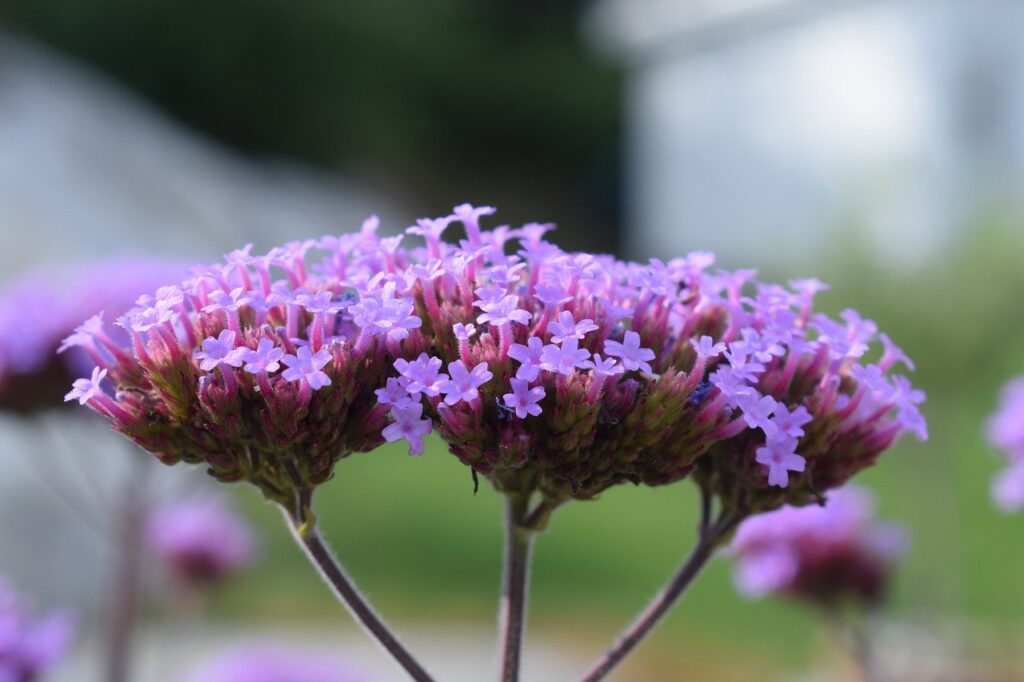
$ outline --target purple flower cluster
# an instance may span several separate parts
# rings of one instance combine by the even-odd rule
[[[992,499],[1003,511],[1010,512],[1018,511],[1024,507],[1024,376],[1011,381],[1003,389],[998,409],[988,423],[988,436],[992,445],[1004,453],[1009,461],[1009,466],[994,479],[992,487]]]
[[[74,629],[71,617],[65,613],[58,613],[39,620],[31,619],[26,613],[21,598],[0,580],[0,679],[4,682],[35,682],[60,659],[72,641]]]
[[[57,404],[69,380],[90,367],[89,356],[79,350],[71,350],[58,357],[56,353],[62,342],[86,317],[94,314],[111,319],[129,309],[139,295],[180,277],[187,272],[186,266],[171,261],[134,257],[76,266],[47,266],[28,271],[6,282],[0,290],[0,409],[24,412],[50,408]]]
[[[174,503],[153,512],[147,522],[147,543],[151,550],[162,562],[174,578],[184,585],[201,587],[222,581],[246,567],[252,560],[254,552],[254,540],[250,526],[219,498],[201,498]]]
[[[782,286],[758,282],[751,271],[713,271],[713,256],[701,252],[669,261],[625,262],[607,256],[565,252],[543,238],[551,225],[481,228],[480,220],[494,209],[462,205],[445,218],[420,220],[406,232],[424,239],[421,246],[402,247],[403,237],[380,238],[372,218],[359,233],[291,243],[258,257],[242,249],[177,286],[163,288],[118,321],[131,335],[130,349],[115,346],[94,320],[75,337],[95,355],[100,371],[68,394],[112,418],[117,428],[166,461],[206,462],[221,480],[253,480],[271,497],[326,481],[337,458],[388,441],[407,440],[411,455],[424,452],[423,436],[436,429],[459,459],[503,488],[540,490],[550,499],[589,498],[622,481],[663,485],[695,473],[717,494],[751,511],[810,501],[870,464],[906,430],[924,438],[927,430],[917,406],[925,397],[892,369],[908,360],[873,323],[848,310],[837,321],[813,311],[814,295],[825,287],[813,279]],[[460,222],[468,238],[456,244],[442,240],[445,230]],[[867,360],[876,341],[882,346],[876,362]]]
[[[274,645],[255,644],[239,647],[221,656],[195,674],[188,678],[188,682],[369,682],[373,679],[364,673],[354,670],[353,666],[331,656],[299,650],[289,649]]]
[[[734,576],[737,589],[746,596],[758,598],[773,594],[800,598],[831,607],[847,599],[865,605],[876,603],[884,596],[896,561],[907,549],[907,538],[903,529],[896,525],[875,523],[873,497],[866,491],[852,486],[832,491],[822,506],[786,507],[748,519],[741,524],[729,549],[736,559]]]

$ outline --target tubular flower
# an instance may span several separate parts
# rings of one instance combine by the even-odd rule
[[[463,205],[444,225],[465,219],[470,241],[457,247],[435,239],[428,245],[432,267],[407,270],[407,281],[423,319],[426,348],[418,361],[454,378],[479,365],[488,378],[452,401],[428,392],[400,360],[397,365],[408,399],[419,402],[453,453],[477,473],[491,477],[500,488],[536,487],[555,503],[568,498],[590,498],[618,482],[665,485],[695,473],[712,491],[747,514],[792,502],[805,504],[874,462],[905,430],[926,438],[926,428],[917,406],[925,397],[891,369],[906,357],[871,322],[848,310],[836,321],[813,311],[814,294],[827,287],[813,279],[785,287],[757,282],[751,272],[709,272],[714,256],[700,252],[667,262],[632,263],[605,256],[565,252],[542,239],[544,232],[532,225],[516,230],[481,230],[479,212]],[[877,337],[885,348],[880,362],[864,361]],[[395,404],[398,398],[386,391],[382,403]]]
[[[865,606],[873,605],[884,597],[896,562],[907,549],[907,536],[901,526],[874,522],[874,498],[864,489],[849,487],[831,492],[822,506],[786,507],[748,519],[739,526],[730,548],[736,560],[734,575],[737,589],[746,596],[757,598],[772,595],[795,597],[825,606],[837,606],[840,602],[850,601]]]
[[[68,613],[58,613],[39,620],[32,620],[27,616],[22,600],[4,582],[0,581],[0,679],[13,682],[34,682],[40,679],[64,654],[72,640],[74,632],[72,619]]]
[[[449,217],[420,221],[407,232],[426,241],[420,248],[377,237],[373,220],[357,234],[286,245],[261,258],[242,252],[151,299],[121,320],[131,334],[131,348],[102,361],[112,393],[87,397],[86,403],[111,417],[118,428],[166,461],[204,462],[223,480],[252,479],[268,493],[325,481],[336,459],[383,441],[408,440],[412,454],[423,452],[423,435],[435,429],[459,459],[502,489],[539,490],[554,505],[569,498],[587,499],[620,482],[666,485],[691,475],[729,504],[750,513],[791,503],[804,504],[868,466],[906,430],[925,438],[927,429],[917,407],[924,396],[891,370],[905,357],[882,335],[883,357],[874,365],[865,360],[879,334],[875,324],[848,310],[836,321],[813,311],[813,297],[825,285],[810,279],[787,287],[757,282],[752,272],[711,271],[714,256],[700,252],[669,261],[625,262],[606,256],[565,252],[543,239],[549,225],[485,230],[480,221],[494,210],[461,205]],[[443,230],[460,221],[469,238],[457,245],[442,240]],[[325,260],[306,262],[317,248],[328,251]]]
[[[204,463],[212,475],[223,481],[246,480],[258,486],[267,497],[285,504],[331,477],[335,462],[353,452],[371,450],[383,442],[389,407],[378,404],[374,391],[385,387],[396,359],[417,354],[425,346],[405,279],[393,268],[397,257],[407,266],[406,254],[388,252],[370,220],[359,234],[313,242],[293,242],[262,256],[251,256],[249,247],[226,256],[225,263],[195,268],[192,277],[142,298],[112,326],[92,319],[64,343],[89,349],[97,367],[90,379],[78,380],[66,399],[76,399],[109,418],[116,429],[165,462]],[[125,331],[125,344],[117,345],[111,339],[117,327]]]
[[[1005,455],[1009,461],[1009,466],[994,479],[992,486],[992,497],[997,506],[1006,512],[1018,511],[1024,507],[1024,377],[1012,380],[1003,389],[998,409],[988,422],[988,437],[991,444]]]
[[[254,550],[252,530],[247,523],[218,498],[204,498],[184,501],[163,507],[152,514],[147,522],[147,542],[153,553],[161,560],[173,577],[184,585],[200,587],[220,582],[242,570],[252,561]]]

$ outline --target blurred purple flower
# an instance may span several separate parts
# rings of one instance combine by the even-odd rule
[[[824,504],[801,507],[786,507],[750,518],[741,524],[729,548],[736,560],[734,576],[737,589],[746,596],[758,598],[770,595],[793,596],[829,607],[850,599],[862,604],[873,604],[883,598],[897,560],[907,550],[908,540],[905,532],[899,525],[875,523],[873,496],[865,490],[851,486],[830,492]]]
[[[24,602],[4,581],[0,579],[0,679],[4,682],[34,682],[39,679],[62,657],[71,643],[75,630],[72,617],[66,612],[61,612],[39,619],[32,619],[26,614]]]
[[[70,380],[91,368],[96,354],[109,357],[110,350],[97,342],[93,331],[102,327],[102,318],[92,320],[80,335],[62,346],[62,339],[72,337],[85,319],[100,313],[111,321],[132,308],[137,298],[169,281],[178,280],[187,273],[187,266],[171,261],[140,256],[76,265],[47,265],[25,272],[0,285],[0,408],[23,412],[56,407]],[[127,338],[122,330],[110,330],[115,340],[122,344]],[[60,358],[56,353],[60,346],[65,351]]]
[[[220,656],[193,675],[187,678],[187,682],[371,682],[377,679],[355,669],[353,665],[332,655],[266,644],[253,644],[239,647]]]
[[[994,479],[992,486],[992,497],[996,505],[1005,512],[1014,512],[1024,508],[1024,376],[1011,381],[1003,388],[997,410],[988,422],[987,432],[990,443],[1004,454],[1009,461],[1009,466]]]
[[[203,586],[219,582],[243,569],[251,563],[254,555],[254,542],[252,530],[248,523],[218,498],[207,497],[182,501],[167,506],[152,513],[147,523],[147,543],[154,555],[158,557],[176,579],[187,585]]]

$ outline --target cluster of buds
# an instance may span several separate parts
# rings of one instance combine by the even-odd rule
[[[825,608],[836,608],[844,603],[867,607],[878,604],[885,594],[897,560],[907,549],[907,537],[900,526],[874,522],[874,500],[867,491],[852,486],[831,492],[824,504],[801,507],[786,507],[748,519],[740,524],[729,551],[736,557],[735,582],[738,590],[746,596],[757,598],[772,595],[797,598]]]
[[[353,665],[335,657],[309,651],[286,648],[261,643],[236,648],[220,656],[188,678],[188,682],[370,682],[373,678],[355,669]]]
[[[998,408],[988,425],[988,434],[991,444],[1005,454],[1009,461],[1009,466],[994,479],[991,492],[993,500],[1003,511],[1014,512],[1024,508],[1024,376],[1013,380],[1004,387]]]
[[[5,584],[0,581],[0,680],[7,682],[34,682],[40,679],[64,654],[72,640],[74,629],[70,615],[61,612],[38,620],[31,619],[26,613],[22,599]]]
[[[188,588],[203,588],[221,583],[248,566],[254,555],[254,539],[251,527],[219,498],[200,498],[175,503],[152,512],[147,523],[147,545],[177,582]]]
[[[186,266],[173,261],[135,257],[75,266],[46,266],[25,272],[6,282],[0,292],[0,410],[26,414],[58,405],[68,383],[91,365],[88,356],[79,350],[62,348],[61,343],[88,315],[99,314],[112,319],[131,308],[138,295],[182,276],[187,272]]]
[[[566,253],[543,238],[550,224],[481,230],[480,219],[495,210],[462,205],[447,217],[420,220],[406,231],[426,243],[403,249],[401,237],[379,238],[373,218],[356,234],[287,244],[259,258],[242,249],[177,286],[165,287],[118,321],[132,335],[129,349],[113,343],[98,320],[89,320],[72,339],[92,353],[98,367],[68,395],[109,416],[118,429],[166,461],[206,462],[221,480],[250,479],[275,500],[327,480],[338,457],[388,441],[407,440],[411,454],[423,453],[423,437],[436,429],[461,461],[503,490],[540,491],[550,503],[591,498],[621,481],[663,486],[693,474],[726,503],[751,512],[813,500],[870,464],[906,430],[925,438],[925,424],[917,408],[924,396],[891,369],[910,362],[871,322],[848,310],[838,322],[812,310],[819,281],[795,281],[789,288],[755,281],[753,272],[712,271],[714,258],[706,253],[643,264],[583,253]],[[455,244],[441,237],[457,223],[467,237]],[[865,361],[877,336],[883,349],[876,363]],[[326,257],[306,263],[313,250],[326,251]]]

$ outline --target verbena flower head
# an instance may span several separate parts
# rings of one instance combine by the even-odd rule
[[[901,527],[891,524],[880,524],[874,520],[874,499],[867,491],[854,487],[831,491],[822,506],[786,507],[748,519],[741,524],[731,544],[731,550],[736,560],[734,576],[737,589],[746,596],[757,598],[772,595],[795,597],[825,606],[835,606],[847,602],[865,606],[874,604],[883,598],[897,561],[907,548],[907,535]]]
[[[193,675],[187,678],[187,682],[371,682],[375,679],[360,671],[343,660],[320,653],[268,644],[253,644],[238,647],[217,658]]]
[[[152,513],[147,524],[147,544],[174,578],[184,585],[202,587],[220,582],[247,567],[254,557],[254,540],[251,527],[220,498],[207,497],[187,500],[168,505]]]
[[[223,481],[247,480],[257,485],[269,498],[289,503],[299,491],[308,491],[330,478],[336,461],[356,451],[369,451],[383,442],[389,407],[378,405],[374,391],[385,386],[395,360],[421,349],[420,319],[413,314],[413,300],[394,260],[406,256],[387,250],[371,222],[357,235],[286,244],[258,257],[248,247],[227,255],[223,263],[194,268],[191,276],[139,299],[136,306],[114,320],[91,321],[65,342],[90,349],[99,371],[76,383],[65,399],[80,401],[111,419],[115,428],[168,464],[181,461],[205,464],[212,475]],[[117,328],[126,332],[123,345],[110,340]]]
[[[19,275],[0,286],[0,409],[25,412],[51,408],[57,406],[68,382],[90,366],[89,357],[90,348],[73,345],[58,355],[62,340],[68,337],[91,315],[100,315],[86,323],[87,328],[99,328],[102,319],[112,320],[133,306],[137,297],[181,276],[187,271],[184,265],[172,261],[142,257],[101,261],[90,264],[59,266],[42,266]],[[120,336],[117,330],[109,330],[116,340]]]
[[[1024,376],[1013,380],[1004,387],[997,411],[988,423],[988,436],[991,444],[1002,452],[1009,461],[1009,466],[994,479],[992,486],[992,496],[995,503],[1006,512],[1018,511],[1024,507]]]
[[[222,480],[249,479],[269,493],[326,481],[337,458],[388,441],[407,440],[412,454],[424,452],[423,436],[436,429],[459,459],[502,488],[539,489],[551,500],[590,498],[623,481],[662,486],[694,474],[726,503],[750,512],[812,501],[876,460],[906,430],[924,438],[927,430],[917,406],[924,396],[894,371],[905,356],[871,322],[848,310],[836,321],[813,310],[813,297],[825,286],[812,279],[783,286],[758,282],[751,271],[714,272],[712,255],[700,252],[666,262],[631,263],[607,256],[565,252],[542,238],[549,226],[485,229],[480,220],[494,211],[462,205],[448,217],[422,221],[407,231],[424,245],[376,237],[376,221],[369,221],[359,233],[286,245],[263,257],[236,255],[154,298],[121,320],[132,333],[132,350],[100,363],[107,372],[104,394],[91,393],[86,403],[113,418],[118,428],[166,461],[206,462]],[[460,222],[468,238],[456,244],[442,240],[445,229]],[[879,360],[868,359],[880,342]]]
[[[0,680],[7,682],[34,682],[40,679],[65,653],[73,638],[74,630],[72,618],[66,613],[59,613],[38,619],[29,617],[22,599],[4,582],[0,579]]]

